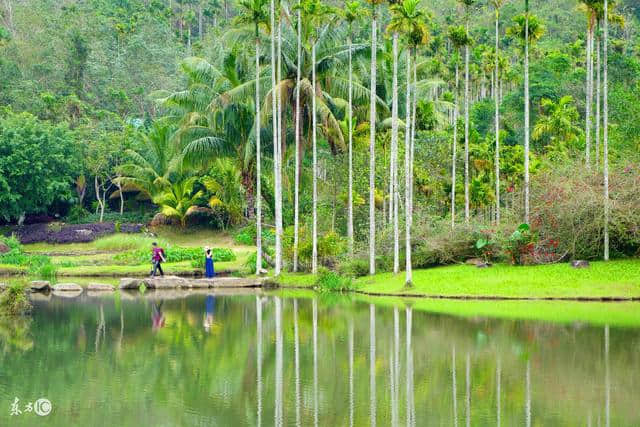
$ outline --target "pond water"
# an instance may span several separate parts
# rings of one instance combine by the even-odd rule
[[[182,295],[156,294],[37,298],[33,317],[17,319],[0,318],[0,425],[99,426],[231,426],[313,425],[322,426],[411,425],[481,426],[485,425],[640,426],[640,329],[480,318],[464,318],[418,311],[406,304],[377,306],[362,301],[306,294]],[[51,402],[51,414],[39,417],[26,406],[43,398]],[[38,411],[44,413],[48,407],[40,401]],[[23,413],[11,416],[12,405]]]

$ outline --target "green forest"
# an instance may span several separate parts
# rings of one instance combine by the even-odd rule
[[[105,221],[234,230],[257,246],[256,268],[271,262],[277,276],[282,270],[316,272],[326,267],[357,276],[406,269],[405,283],[411,283],[411,269],[466,261],[470,257],[521,264],[544,264],[573,259],[605,259],[637,256],[640,249],[640,4],[635,0],[405,0],[401,1],[241,0],[0,0],[0,222],[14,226],[40,215],[79,224]]]

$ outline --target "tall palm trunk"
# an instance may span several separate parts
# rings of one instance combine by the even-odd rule
[[[353,84],[352,55],[352,35],[351,23],[349,26],[349,38],[348,42],[349,46],[348,63],[349,61],[348,80],[348,156],[349,168],[348,173],[349,177],[348,188],[348,214],[347,225],[348,243],[349,255],[353,257],[354,249],[354,239],[353,216],[353,139],[352,118]]]
[[[596,82],[597,87],[596,90],[596,117],[595,140],[595,159],[596,169],[598,169],[600,164],[600,143],[601,139],[600,136],[601,114],[601,44],[601,39],[598,34],[595,38],[595,43],[597,43],[596,52],[597,81]],[[598,29],[600,25],[598,21]]]
[[[525,115],[524,119],[525,123],[524,136],[525,139],[524,144],[524,208],[524,222],[528,224],[530,219],[530,212],[529,197],[530,185],[529,168],[530,158],[529,160],[530,126],[529,73],[529,13],[528,0],[525,0],[525,44],[524,89]]]
[[[411,202],[409,189],[411,185],[410,174],[411,148],[411,74],[411,53],[408,49],[407,54],[406,87],[406,101],[405,138],[405,162],[404,166],[405,174],[405,264],[405,286],[411,286],[412,280],[411,247],[411,211],[409,208]]]
[[[276,232],[276,251],[275,274],[278,275],[280,271],[278,242],[279,244],[278,227],[279,206],[278,199],[278,173],[279,169],[278,164],[279,140],[278,118],[277,97],[277,73],[276,42],[275,9],[275,1],[271,0],[270,5],[271,35],[271,57],[272,101],[272,125],[274,177],[275,212]]]
[[[410,223],[413,224],[413,217],[414,195],[413,191],[414,185],[414,168],[415,146],[415,141],[417,118],[416,120],[417,112],[417,99],[418,95],[417,90],[417,56],[416,49],[414,46],[413,51],[413,91],[412,108],[411,131],[411,141],[410,145],[411,153],[409,175],[410,173],[410,186],[408,190],[410,195],[410,203],[409,207],[410,211]]]
[[[312,247],[312,273],[316,275],[318,267],[318,253],[317,222],[317,177],[318,173],[317,168],[317,133],[316,128],[317,124],[316,111],[316,42],[315,38],[312,42],[312,106],[312,132],[313,180],[313,204]]]
[[[256,243],[257,247],[256,252],[256,274],[259,275],[262,268],[262,210],[261,187],[261,157],[260,132],[261,128],[260,121],[260,102],[259,71],[260,43],[258,31],[258,27],[256,24],[255,29],[256,34],[255,47],[256,86],[255,103],[256,112],[255,121],[256,147]]]
[[[603,112],[604,116],[603,121],[603,140],[604,196],[604,260],[609,261],[609,220],[610,212],[609,189],[609,176],[608,153],[608,65],[608,0],[604,0],[604,14],[603,23],[604,27],[603,56],[604,65],[603,68]]]
[[[465,175],[464,179],[465,203],[465,222],[469,224],[470,214],[470,202],[469,179],[469,105],[470,77],[469,72],[470,52],[469,45],[465,44],[465,93],[464,97],[465,105],[465,134],[464,161]],[[466,34],[468,38],[469,33],[468,29],[469,25],[468,20],[468,10],[466,11]]]
[[[392,110],[391,159],[391,192],[390,196],[392,201],[392,205],[391,214],[393,219],[394,239],[394,274],[399,273],[399,232],[398,209],[399,194],[398,193],[398,135],[398,32],[393,32],[393,71],[392,94]]]
[[[458,131],[457,123],[458,121],[458,98],[459,76],[459,66],[456,61],[455,70],[455,89],[454,100],[453,123],[454,123],[453,134],[452,161],[452,173],[451,208],[451,223],[452,229],[455,228],[456,194],[456,173],[457,153]]]
[[[371,45],[371,57],[370,104],[370,142],[369,183],[369,252],[370,274],[375,275],[375,233],[376,229],[375,225],[375,165],[376,109],[376,88],[377,42],[377,15],[376,6],[372,4],[373,14],[372,12]]]
[[[591,115],[593,92],[592,86],[593,78],[592,46],[593,31],[591,18],[589,15],[588,19],[588,23],[586,47],[587,51],[586,60],[587,82],[586,89],[586,102],[585,135],[586,139],[585,152],[585,161],[588,168],[590,167],[591,137]]]
[[[297,14],[297,69],[295,103],[296,113],[295,124],[295,161],[294,184],[294,234],[293,257],[293,271],[298,272],[298,255],[299,233],[299,196],[300,146],[300,130],[301,126],[300,121],[301,117],[300,110],[300,93],[301,71],[301,13],[299,8]],[[299,1],[299,6],[301,5],[301,1]]]
[[[495,172],[495,199],[496,197],[495,214],[496,224],[500,224],[500,143],[500,110],[499,94],[497,88],[497,83],[499,79],[499,9],[496,9],[495,30],[495,75],[494,79],[495,83],[495,91],[494,95],[495,101],[495,158],[494,162]]]
[[[282,242],[283,226],[282,211],[283,207],[282,186],[282,176],[283,150],[285,142],[284,128],[282,123],[283,119],[282,114],[282,96],[279,84],[281,80],[281,56],[282,35],[281,37],[282,27],[280,14],[280,10],[278,7],[277,24],[277,48],[276,55],[277,59],[276,64],[276,81],[278,85],[278,89],[275,94],[277,103],[277,130],[278,134],[277,141],[277,161],[275,166],[276,170],[275,182],[276,186],[275,197],[276,206],[275,219],[276,224],[275,243],[275,276],[279,275],[282,268]]]

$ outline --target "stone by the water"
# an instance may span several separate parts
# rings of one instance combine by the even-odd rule
[[[11,250],[9,246],[3,242],[0,242],[0,254],[4,254],[10,251]]]
[[[588,268],[590,267],[590,263],[588,261],[582,260],[576,260],[571,262],[571,266],[574,268],[579,269]]]
[[[90,283],[87,287],[88,292],[89,291],[106,291],[106,292],[115,290],[114,286],[109,284],[95,283]]]
[[[82,292],[83,288],[79,285],[74,283],[61,283],[54,285],[52,288],[54,292]]]
[[[3,283],[0,283],[0,292],[3,292],[7,287],[7,285]]]
[[[491,266],[491,264],[486,262],[480,262],[476,264],[476,267],[479,268],[483,269],[486,268],[490,268]]]
[[[144,284],[143,279],[135,278],[122,278],[121,280],[120,278],[120,283],[119,288],[122,289],[136,290],[140,288],[140,285]]]
[[[45,292],[51,289],[49,281],[39,280],[31,282],[29,287],[32,291],[37,292]]]

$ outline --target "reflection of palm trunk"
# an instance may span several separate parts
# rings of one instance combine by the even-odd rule
[[[256,350],[257,358],[257,425],[261,427],[262,411],[262,305],[259,295],[256,298],[256,311],[257,329],[256,338],[257,352]]]
[[[413,357],[411,340],[412,336],[412,309],[408,307],[405,309],[406,315],[406,363],[407,367],[406,372],[406,422],[407,426],[415,426],[415,414],[413,382]]]
[[[457,406],[457,390],[456,367],[456,360],[455,345],[452,349],[452,391],[453,413],[454,427],[458,427]]]
[[[501,360],[499,359],[497,360],[496,375],[496,385],[497,405],[497,426],[500,427],[501,423]]]
[[[349,342],[349,418],[350,422],[349,423],[350,427],[353,427],[354,423],[354,374],[353,370],[354,366],[354,328],[353,321],[352,317],[349,321],[349,337],[348,335]]]
[[[280,298],[276,296],[275,301],[275,311],[276,317],[275,321],[276,331],[276,346],[275,387],[275,426],[282,426],[283,422],[283,356],[282,318],[282,302]]]
[[[609,327],[607,324],[605,327],[605,426],[608,427],[610,426],[610,394],[611,388],[610,379],[609,356],[609,349],[610,345],[609,336]]]
[[[375,359],[376,355],[375,340],[376,335],[375,332],[375,305],[370,304],[370,377],[370,426],[375,427],[376,423],[376,396]]]
[[[531,392],[530,387],[531,389],[530,380],[530,360],[527,360],[526,369],[526,376],[525,380],[526,384],[526,403],[525,407],[526,411],[526,427],[531,427]]]
[[[318,425],[318,381],[318,358],[317,339],[318,317],[318,313],[317,300],[313,299],[313,304],[312,308],[313,312],[313,391],[314,413],[314,426],[317,427]]]
[[[467,353],[466,362],[466,392],[465,396],[466,414],[466,427],[470,427],[471,423],[471,381],[470,372],[471,368],[470,355],[471,354]]]
[[[294,301],[294,355],[295,377],[295,397],[296,419],[296,426],[301,426],[300,397],[300,372],[299,349],[299,340],[298,317],[298,302],[296,298]]]
[[[400,364],[399,362],[400,352],[399,348],[400,344],[400,332],[399,311],[396,306],[394,309],[394,338],[393,353],[392,376],[393,380],[392,399],[393,406],[392,409],[392,425],[398,425],[399,419],[398,411],[399,389],[399,378]]]

